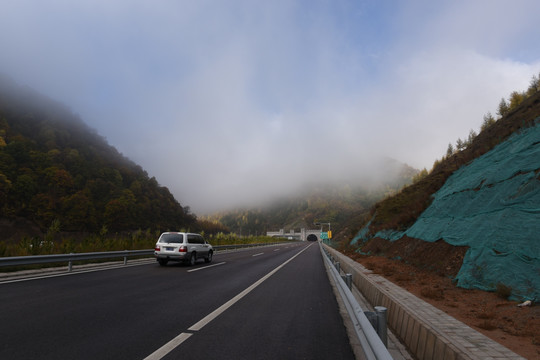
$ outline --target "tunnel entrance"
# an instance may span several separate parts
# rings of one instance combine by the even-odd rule
[[[307,236],[307,241],[317,241],[318,239],[316,235],[312,234],[311,234]]]

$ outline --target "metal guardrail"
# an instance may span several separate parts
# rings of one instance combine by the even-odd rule
[[[345,282],[338,270],[340,263],[334,264],[329,253],[323,248],[322,244],[319,245],[324,259],[331,271],[330,272],[336,283],[339,292],[354,326],[355,331],[364,353],[365,357],[369,360],[391,360],[392,358],[385,345],[386,341],[386,308],[382,307],[375,307],[376,311],[375,316],[380,318],[375,320],[376,326],[369,320],[354,297],[349,287]]]
[[[40,264],[68,262],[68,271],[72,271],[72,262],[76,261],[115,258],[123,258],[126,265],[128,256],[129,257],[151,255],[155,252],[151,248],[146,250],[126,250],[122,251],[100,252],[81,253],[61,254],[27,256],[5,257],[0,258],[0,267],[11,266],[18,266]]]
[[[4,257],[0,257],[0,267],[13,266],[18,266],[53,263],[68,263],[68,271],[72,271],[72,264],[74,261],[91,260],[114,258],[124,258],[124,265],[127,264],[128,257],[145,256],[154,255],[154,249],[146,249],[144,250],[127,250],[121,251],[99,252],[60,254],[27,256]],[[279,244],[281,243],[266,243],[264,244],[247,244],[225,245],[213,246],[214,250],[218,251],[223,250],[232,250],[242,248],[249,248],[253,247]]]

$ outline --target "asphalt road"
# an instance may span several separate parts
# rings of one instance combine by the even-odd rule
[[[318,244],[309,242],[288,244],[228,253],[215,254],[212,264],[201,262],[192,267],[181,264],[170,263],[166,268],[155,263],[137,266],[0,284],[0,359],[331,359],[354,359],[336,301],[325,271]]]

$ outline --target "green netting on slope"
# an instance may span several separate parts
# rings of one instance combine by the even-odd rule
[[[352,245],[356,245],[359,241],[362,242],[366,241],[368,237],[369,227],[371,224],[371,219],[356,235],[351,241],[350,244]]]
[[[390,240],[397,240],[403,235],[433,242],[441,238],[452,245],[465,245],[470,247],[457,278],[460,287],[494,290],[499,283],[512,287],[514,296],[521,298],[536,298],[540,301],[540,127],[537,122],[536,126],[514,135],[491,151],[455,172],[435,195],[432,204],[422,214],[414,225],[404,232],[388,231],[380,232],[375,235]]]
[[[436,194],[430,207],[424,211],[415,224],[406,231],[406,235],[432,242],[442,238],[447,242],[454,245],[465,245],[470,247],[457,278],[459,286],[470,288],[474,287],[493,291],[499,283],[512,287],[515,297],[540,298],[540,173],[540,125],[536,126],[514,135],[488,153],[456,171]]]

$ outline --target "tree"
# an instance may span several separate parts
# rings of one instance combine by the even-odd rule
[[[32,211],[33,219],[34,220],[43,227],[47,224],[50,224],[58,214],[57,209],[56,200],[52,195],[40,193],[33,197],[30,203],[30,210]]]
[[[486,130],[489,126],[493,125],[496,121],[495,119],[489,111],[483,118],[483,122],[481,126],[481,131],[482,131]]]
[[[471,129],[468,136],[466,143],[465,141],[465,146],[468,147],[471,145],[475,138],[476,138],[477,134],[473,129]]]
[[[32,177],[28,174],[24,174],[18,176],[13,187],[14,195],[16,195],[18,201],[21,205],[24,209],[29,203],[33,197],[37,192],[37,185]]]
[[[428,172],[426,168],[425,168],[419,172],[413,177],[412,182],[415,183],[426,177],[428,174]]]
[[[124,189],[120,197],[110,200],[105,207],[105,217],[106,223],[109,228],[119,230],[123,228],[136,228],[136,226],[133,222],[133,208],[135,207],[136,201],[135,197],[131,191],[127,189]]]
[[[87,195],[85,191],[80,191],[72,195],[63,199],[62,207],[64,214],[64,221],[68,230],[81,231],[96,230],[97,226],[95,218],[95,210],[92,203]]]
[[[458,138],[456,142],[456,147],[458,151],[462,151],[464,149],[466,145],[464,141],[459,138]]]
[[[68,171],[53,166],[46,169],[45,170],[46,181],[49,188],[55,195],[59,196],[68,193],[72,188],[74,183],[70,173]]]
[[[446,157],[448,157],[452,156],[454,152],[454,148],[451,142],[450,144],[449,142],[446,154]]]
[[[502,98],[499,104],[497,114],[501,117],[505,116],[508,113],[509,109],[509,108],[508,104],[504,98]]]
[[[527,95],[531,96],[532,95],[537,92],[540,91],[540,73],[539,76],[533,75],[533,76],[530,82],[530,85],[527,91]]]
[[[0,172],[0,204],[4,204],[0,206],[0,214],[4,213],[6,204],[7,195],[12,186],[11,182],[10,181],[5,175]]]
[[[524,101],[526,97],[525,94],[517,91],[513,91],[510,96],[509,101],[510,99],[509,109],[512,110],[516,108]]]

